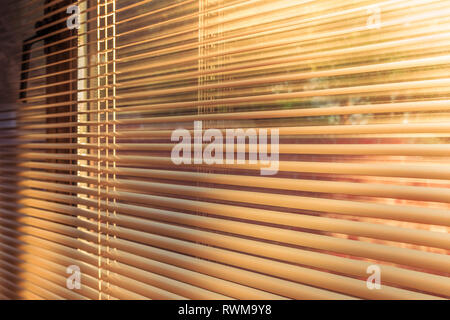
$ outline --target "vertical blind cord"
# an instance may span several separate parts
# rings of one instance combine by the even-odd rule
[[[110,2],[105,0],[97,5],[97,61],[97,120],[98,124],[97,129],[97,169],[98,167],[97,180],[98,201],[97,208],[98,256],[99,278],[99,300],[103,298],[102,293],[106,288],[107,293],[105,298],[110,299],[108,277],[109,277],[111,249],[109,245],[110,239],[110,180],[110,149],[112,149],[114,160],[116,155],[115,147],[116,143],[115,132],[116,134],[116,125],[112,124],[113,136],[113,148],[110,148],[109,142],[110,130],[110,121],[111,115],[114,124],[116,119],[116,112],[115,114],[116,103],[115,99],[116,93],[116,51],[115,53],[116,44],[115,40],[116,34],[116,10],[115,1]],[[107,255],[106,260],[106,282],[103,276],[101,231],[102,227],[102,198],[106,206],[106,236],[106,251]],[[107,43],[112,39],[112,61],[110,61],[108,55],[110,50]],[[105,153],[104,166],[107,169],[105,174],[102,169],[102,155],[103,149]],[[105,192],[102,192],[102,172],[105,176]],[[112,90],[112,97],[109,96],[109,90],[110,86]],[[105,147],[101,146],[102,138],[104,138]],[[115,159],[112,164],[115,171],[116,168]],[[109,75],[110,63],[113,73]],[[112,4],[112,9],[109,13],[108,6]],[[111,87],[109,77],[113,77]],[[111,16],[112,24],[107,20]],[[116,174],[112,174],[115,183]],[[115,198],[113,198],[114,206],[116,203]],[[102,6],[105,12],[102,15]],[[115,217],[116,211],[112,210]],[[116,188],[114,185],[113,189],[115,192]],[[112,37],[109,36],[111,31]],[[105,134],[102,134],[102,129]],[[102,30],[104,34],[102,37]]]

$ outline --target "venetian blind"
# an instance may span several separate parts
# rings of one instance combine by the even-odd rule
[[[450,214],[449,123],[450,1],[416,0],[365,1],[259,0],[155,0],[41,1],[10,2],[16,7],[22,44],[20,77],[17,81],[18,101],[1,109],[0,246],[0,294],[10,298],[79,299],[435,299],[450,297]],[[261,137],[269,132],[267,151],[279,153],[275,173],[261,174],[268,161],[250,161],[262,148]],[[209,161],[203,157],[213,134],[217,148],[221,136],[223,159],[231,154],[233,161]],[[191,138],[181,165],[174,162],[175,133],[180,132]],[[237,160],[239,141],[225,139],[231,128],[251,135],[244,142],[245,159]],[[82,276],[80,289],[67,288],[67,266],[79,266]],[[66,7],[78,5],[80,29],[68,30]],[[373,265],[380,269],[381,289],[369,289],[366,280]]]

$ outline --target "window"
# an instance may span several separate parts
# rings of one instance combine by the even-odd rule
[[[450,0],[351,0],[340,1],[272,0],[52,0],[12,1],[2,10],[12,18],[0,41],[8,43],[11,53],[5,72],[0,113],[0,296],[6,299],[426,299],[450,298],[450,197],[449,142]],[[78,30],[67,23],[79,22]]]

